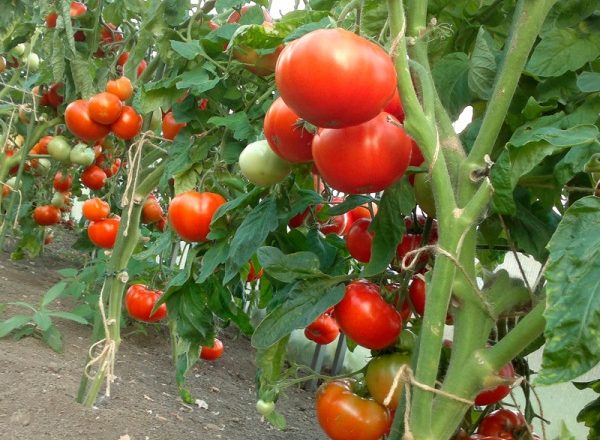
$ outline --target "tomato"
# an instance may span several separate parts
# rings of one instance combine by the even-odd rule
[[[235,46],[233,50],[233,57],[241,63],[242,63],[247,70],[258,76],[267,76],[275,72],[277,61],[284,48],[283,46],[278,46],[273,52],[263,55],[259,55],[256,49],[243,45]]]
[[[409,290],[409,295],[410,299],[415,311],[418,315],[423,316],[425,311],[426,291],[426,284],[424,280],[420,277],[414,277],[410,285]]]
[[[63,87],[63,83],[54,83],[49,89],[43,96],[45,97],[48,105],[56,109],[64,101],[64,97],[58,93]]]
[[[323,313],[313,322],[305,328],[304,333],[305,337],[310,340],[322,345],[325,345],[335,341],[339,334],[339,327],[335,319],[331,316],[329,314]]]
[[[86,37],[84,32],[81,30],[79,30],[74,33],[74,40],[80,42],[86,41]]]
[[[424,157],[420,149],[420,148],[414,140],[412,140],[412,153],[411,157],[410,166],[414,166],[417,167],[422,165],[424,161]]]
[[[151,224],[160,221],[164,213],[162,208],[156,198],[152,193],[146,200],[143,205],[141,217],[142,223],[147,224]]]
[[[208,106],[208,102],[210,101],[206,98],[204,98],[199,100],[198,107],[199,110],[205,110]]]
[[[81,181],[83,185],[93,190],[98,190],[104,187],[107,177],[105,172],[99,167],[95,165],[91,165],[84,170],[81,175]]]
[[[166,230],[167,222],[167,218],[163,216],[156,224],[157,229],[161,232],[163,232]]]
[[[118,30],[118,28],[112,23],[108,23],[100,29],[100,33],[101,41],[106,44],[118,41],[122,41],[124,37],[122,32]]]
[[[90,148],[85,144],[79,143],[71,150],[70,155],[70,160],[72,163],[87,167],[93,164],[95,160],[95,154],[94,150]]]
[[[162,120],[162,132],[165,139],[173,140],[177,135],[181,129],[185,127],[188,123],[178,123],[176,122],[172,112],[167,112]]]
[[[254,265],[251,260],[249,263],[249,271],[246,280],[246,282],[251,283],[259,279],[263,276],[265,270],[261,268],[257,273],[254,266]]]
[[[30,52],[27,56],[24,61],[27,69],[32,72],[34,72],[38,70],[40,61],[39,57],[36,53]]]
[[[215,360],[221,357],[224,351],[223,343],[219,339],[215,338],[212,346],[201,346],[200,358],[211,361]]]
[[[339,191],[349,194],[357,194],[378,192],[386,188],[401,178],[409,165],[411,154],[411,140],[405,132],[403,128],[399,126],[397,120],[387,113],[381,113],[373,119],[360,125],[339,129],[324,129],[319,131],[313,141],[312,152],[316,167],[323,178],[330,186]]]
[[[91,222],[88,226],[87,233],[92,243],[96,246],[107,249],[112,249],[115,243],[120,223],[120,217],[113,217]]]
[[[242,152],[239,157],[239,164],[241,173],[251,182],[258,186],[268,186],[282,181],[291,171],[289,163],[281,159],[270,147],[266,140],[261,140],[249,144]]]
[[[108,203],[96,197],[85,201],[82,206],[82,213],[84,217],[88,220],[93,221],[98,221],[107,218],[110,212],[110,207]]]
[[[129,287],[125,295],[125,303],[128,314],[135,319],[146,322],[155,322],[164,319],[167,315],[167,309],[166,304],[161,304],[155,312],[156,313],[151,314],[152,309],[163,293],[160,291],[155,291],[142,284],[135,284]]]
[[[104,168],[104,170],[107,175],[107,177],[111,177],[117,174],[120,168],[121,164],[121,159],[117,158],[110,167]]]
[[[124,140],[129,140],[136,136],[140,132],[143,122],[142,116],[137,113],[133,107],[128,106],[124,106],[120,116],[110,127],[111,131],[118,137]]]
[[[88,101],[80,99],[72,102],[67,107],[65,111],[65,122],[70,132],[85,141],[89,141],[90,142],[99,140],[105,137],[110,132],[110,127],[96,122],[91,119],[89,112],[89,106]]]
[[[499,409],[492,412],[483,418],[478,426],[477,433],[483,435],[500,437],[502,439],[513,440],[517,438],[519,433],[526,429],[526,423],[522,414],[506,409]]]
[[[227,201],[219,194],[208,192],[199,193],[194,191],[188,191],[180,194],[173,198],[169,206],[168,213],[169,222],[177,234],[183,239],[192,242],[198,242],[205,241],[210,230],[210,224],[214,214],[220,206]]]
[[[133,87],[130,80],[126,77],[122,76],[116,80],[109,80],[106,87],[106,91],[115,95],[119,97],[123,101],[128,100],[133,94]]]
[[[68,162],[70,158],[71,148],[66,138],[62,136],[55,136],[47,143],[47,152],[55,159],[64,162]]]
[[[74,18],[80,17],[81,16],[85,14],[87,10],[87,6],[81,2],[73,1],[70,6],[70,16]]]
[[[316,406],[317,418],[321,427],[330,439],[335,440],[379,440],[389,430],[391,419],[387,409],[372,399],[363,398],[353,393],[351,389],[352,381],[348,380],[337,380],[332,382],[325,383],[318,389],[316,397]]]
[[[310,211],[309,207],[307,209],[300,213],[292,217],[288,222],[288,226],[293,229],[298,227],[302,225],[310,212]]]
[[[54,12],[50,12],[46,17],[45,20],[47,28],[51,29],[56,27],[58,17],[58,13]]]
[[[117,95],[107,92],[102,92],[89,99],[89,114],[92,120],[98,123],[108,125],[113,124],[120,117],[123,107],[121,100]]]
[[[70,209],[71,201],[70,197],[70,193],[60,192],[55,192],[53,195],[51,202],[52,205],[62,210],[69,211]]]
[[[392,98],[384,108],[383,110],[388,113],[394,116],[398,121],[403,122],[405,117],[403,108],[398,89],[395,89],[394,94]]]
[[[2,56],[0,56],[0,73],[2,73],[6,70],[7,62],[6,64],[6,59]]]
[[[374,233],[367,231],[371,224],[371,220],[366,218],[361,218],[354,222],[346,237],[346,246],[351,256],[360,262],[367,263],[370,261],[371,255],[372,242],[374,237]]]
[[[420,208],[429,216],[435,218],[436,216],[436,208],[429,175],[426,173],[420,173],[415,175],[414,184],[415,199]]]
[[[44,226],[52,225],[56,224],[60,222],[61,212],[59,208],[55,206],[51,205],[42,205],[44,206],[39,206],[34,209],[33,216],[34,221],[39,225]]]
[[[147,67],[147,63],[146,60],[142,59],[139,63],[136,69],[137,78],[138,77],[140,77]]]
[[[497,403],[510,394],[510,386],[507,384],[503,384],[491,389],[481,392],[474,398],[475,405],[483,406]],[[503,378],[507,378],[509,379],[514,378],[515,372],[511,363],[508,363],[498,371],[497,375]]]
[[[350,226],[351,220],[349,212],[343,214],[331,217],[324,221],[319,220],[319,229],[322,233],[326,235],[333,234],[343,236],[347,234]],[[321,209],[322,209],[320,205],[316,209],[317,213]]]
[[[363,281],[355,281],[346,286],[344,298],[335,307],[335,316],[341,330],[351,339],[360,345],[372,349],[383,349],[393,344],[399,336],[402,329],[401,317],[394,307],[387,303],[382,297],[378,286],[372,283]]]
[[[315,135],[303,127],[302,122],[299,118],[284,102],[281,98],[277,98],[273,103],[265,115],[264,124],[264,130],[265,136],[271,148],[278,156],[287,161],[292,162],[308,162],[312,161],[312,141]]]
[[[398,245],[396,251],[396,256],[400,264],[405,256],[407,254],[420,248],[421,246],[422,238],[422,234],[405,234],[402,238],[401,242]],[[419,263],[425,263],[428,258],[428,253],[424,250],[419,256]],[[410,265],[414,258],[415,254],[413,254],[407,258],[405,264]]]
[[[319,127],[336,128],[348,127],[366,122],[376,117],[390,100],[397,89],[395,68],[389,55],[380,47],[366,39],[343,29],[320,29],[309,33],[288,45],[281,54],[277,63],[275,75],[277,88],[286,104],[301,118]]]
[[[353,223],[360,219],[365,218],[370,220],[372,217],[371,211],[365,206],[358,206],[349,211],[349,212],[352,218]],[[377,205],[373,203],[372,208],[375,215],[377,212]]]
[[[402,366],[410,364],[410,358],[406,355],[397,353],[388,354],[374,358],[368,363],[365,379],[368,390],[371,396],[379,403],[383,405],[386,398],[392,388],[392,384],[396,375]],[[388,406],[392,410],[396,410],[402,391],[402,384],[400,383],[394,392],[393,397]]]
[[[54,240],[54,233],[53,235],[52,231],[48,230],[46,234],[44,236],[44,245],[48,245],[51,244]]]
[[[267,416],[271,414],[275,409],[275,403],[271,401],[265,401],[261,399],[259,399],[256,403],[256,408],[257,412],[263,416]]]

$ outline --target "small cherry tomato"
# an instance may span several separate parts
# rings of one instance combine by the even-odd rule
[[[215,339],[212,347],[206,346],[201,346],[200,358],[211,361],[215,360],[221,357],[224,351],[223,342],[216,338]]]

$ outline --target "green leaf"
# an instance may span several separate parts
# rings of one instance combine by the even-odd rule
[[[188,60],[192,60],[200,54],[204,52],[200,45],[198,40],[193,40],[185,42],[171,40],[171,46],[177,53],[183,57]]]
[[[139,261],[142,261],[150,258],[154,259],[158,255],[160,255],[172,246],[172,235],[169,233],[164,233],[159,235],[158,239],[157,239],[150,244],[147,249],[143,251],[133,255],[133,258]]]
[[[160,186],[165,186],[169,178],[177,174],[185,172],[192,169],[193,165],[190,160],[189,154],[193,141],[191,137],[185,135],[188,129],[184,128],[174,140],[168,151],[168,156],[166,160],[165,172],[161,178]],[[178,194],[184,191],[177,191],[174,193]]]
[[[499,53],[499,47],[490,34],[484,27],[480,27],[475,43],[475,46],[469,63],[470,67],[468,74],[468,84],[471,91],[474,95],[482,99],[487,100],[490,98],[494,81],[496,76],[497,64],[496,58]]]
[[[203,283],[207,280],[209,276],[213,274],[215,270],[218,266],[226,261],[229,253],[229,246],[227,242],[221,241],[211,246],[202,258],[202,264],[200,273],[197,280],[199,283]]]
[[[286,255],[275,247],[265,246],[258,249],[257,255],[260,264],[267,273],[274,278],[285,283],[289,283],[301,279],[307,279],[323,277],[327,276],[319,270],[320,262],[318,256],[311,252],[299,252]]]
[[[585,165],[593,154],[600,153],[600,142],[595,141],[589,144],[573,146],[562,159],[554,166],[554,177],[559,185],[564,185],[572,179],[575,175],[584,171],[584,167]]]
[[[320,29],[332,28],[335,27],[335,21],[331,17],[327,16],[316,22],[312,22],[298,27],[292,32],[285,37],[284,42],[288,43],[289,42],[297,39],[310,32]]]
[[[89,322],[83,317],[77,314],[69,312],[63,311],[49,311],[46,313],[50,316],[61,319],[64,319],[76,322],[85,325],[89,324]]]
[[[194,366],[199,357],[200,343],[184,339],[179,336],[174,325],[170,323],[171,335],[175,349],[175,359],[176,381],[178,386],[178,390],[181,398],[185,403],[193,404],[194,400],[190,392],[186,386],[186,375],[190,368]]]
[[[543,141],[555,147],[569,147],[575,145],[587,144],[596,140],[599,132],[598,127],[591,125],[579,125],[566,129],[550,126],[545,126],[537,128],[533,128],[527,125],[516,130],[509,142],[512,146],[521,147],[529,143]]]
[[[432,74],[436,88],[440,94],[440,98],[444,106],[449,112],[452,119],[455,120],[466,106],[470,103],[471,97],[468,80],[469,74],[469,60],[465,53],[458,52],[446,55],[436,62],[433,68]]]
[[[236,303],[230,289],[216,280],[202,285],[207,291],[208,299],[208,306],[213,313],[223,320],[228,321],[233,321],[236,325],[245,335],[250,336],[254,330],[248,315],[243,310],[241,306]]]
[[[600,199],[595,197],[586,197],[576,201],[565,213],[563,218],[547,247],[550,254],[545,274],[546,280],[547,307],[545,312],[546,326],[545,330],[546,344],[543,355],[542,368],[536,381],[541,384],[552,384],[567,381],[587,372],[600,362],[600,346],[597,341],[600,327],[600,236],[597,232],[597,226],[600,222]]]
[[[66,269],[61,269],[56,271],[57,273],[63,277],[67,278],[71,278],[76,276],[78,273],[78,269],[74,268],[64,268]]]
[[[37,326],[43,331],[47,331],[52,325],[52,321],[47,313],[46,313],[42,311],[38,311],[33,315],[33,319]]]
[[[592,93],[600,91],[600,72],[582,72],[577,78],[577,85],[580,90],[585,93]]]
[[[252,345],[258,349],[270,347],[289,334],[294,330],[304,328],[311,323],[322,313],[330,307],[338,303],[343,298],[345,289],[343,284],[331,285],[337,281],[320,281],[316,282],[299,282],[292,288],[287,300],[273,309],[257,327],[252,338]]]
[[[42,338],[51,349],[58,353],[62,352],[63,347],[62,336],[58,329],[52,324],[47,330],[42,332]]]
[[[351,210],[356,207],[375,200],[371,196],[357,195],[351,195],[346,197],[342,203],[331,205],[325,205],[323,209],[318,213],[327,216],[334,216],[343,214]]]
[[[50,288],[45,294],[43,298],[41,304],[43,308],[59,297],[64,291],[68,283],[61,281]]]
[[[190,71],[185,72],[178,78],[180,79],[176,84],[177,89],[190,89],[191,93],[195,95],[199,95],[212,89],[219,83],[220,79],[212,77],[215,73],[207,71],[205,65],[201,65]]]
[[[91,68],[92,64],[87,60],[83,60],[78,57],[70,62],[71,70],[77,93],[81,95],[85,99],[90,98],[94,93]]]
[[[215,223],[226,214],[230,211],[240,209],[247,206],[255,203],[263,192],[263,188],[255,187],[250,191],[241,195],[234,199],[229,201],[224,204],[220,206],[213,216],[211,224]]]
[[[257,380],[257,399],[261,399],[266,402],[276,402],[279,395],[279,390],[278,383],[284,364],[286,351],[289,340],[289,336],[283,338],[278,342],[270,347],[256,350]],[[268,419],[271,424],[279,429],[285,429],[286,421],[282,415],[278,414],[276,416]]]
[[[207,304],[207,295],[202,286],[197,284],[189,278],[182,286],[173,288],[169,290],[169,295],[166,301],[168,310],[169,320],[176,323],[177,333],[182,339],[191,341],[204,345],[212,345],[215,335],[213,315]]]
[[[225,283],[232,279],[243,265],[247,263],[250,258],[264,241],[269,233],[278,228],[277,204],[273,198],[266,198],[257,205],[244,219],[232,239],[226,268]]]
[[[208,123],[217,126],[225,127],[232,131],[235,139],[240,141],[244,140],[248,140],[254,136],[254,130],[248,118],[248,115],[244,112],[236,112],[236,113],[223,117],[216,116],[212,117],[208,120]]]
[[[540,42],[535,48],[526,68],[532,74],[544,77],[554,77],[559,76],[569,71],[575,71],[600,56],[600,35],[591,33],[585,33],[572,29],[566,29],[554,28],[545,34]]]
[[[588,440],[594,440],[600,437],[600,396],[598,398],[587,404],[580,412],[577,417],[577,421],[584,424],[590,429],[588,437]],[[589,389],[599,394],[600,394],[600,380],[597,380],[589,382],[573,382],[573,385],[580,390]]]
[[[12,317],[0,322],[0,338],[4,337],[13,331],[27,324],[32,320],[31,316],[20,315],[16,315]]]

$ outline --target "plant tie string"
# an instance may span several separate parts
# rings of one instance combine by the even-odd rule
[[[475,403],[470,400],[443,391],[416,381],[413,372],[407,364],[401,366],[395,376],[390,389],[382,404],[387,407],[390,403],[400,385],[405,385],[406,399],[406,404],[404,414],[404,429],[403,440],[415,440],[410,428],[411,402],[411,387],[415,387],[471,406]]]

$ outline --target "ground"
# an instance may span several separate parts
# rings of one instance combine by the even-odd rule
[[[91,328],[60,320],[58,326],[64,338],[64,353],[52,352],[42,341],[31,337],[15,342],[9,337],[0,340],[0,439],[15,440],[61,439],[142,440],[166,439],[175,440],[189,438],[205,440],[279,439],[314,440],[325,439],[315,420],[313,394],[299,389],[288,390],[278,403],[278,407],[289,421],[286,433],[273,430],[255,411],[255,369],[254,354],[248,340],[231,330],[221,334],[225,347],[224,356],[214,363],[199,362],[189,374],[189,386],[194,397],[205,402],[208,408],[186,405],[179,399],[170,356],[170,346],[166,333],[160,329],[145,335],[138,332],[127,336],[127,329],[117,357],[116,368],[117,380],[111,390],[111,397],[103,399],[91,410],[74,402],[90,340]],[[55,253],[50,245],[45,255],[32,261],[11,262],[7,253],[0,252],[0,303],[23,301],[35,304],[48,288],[60,279],[54,270],[73,266],[72,262],[64,259],[64,252]],[[5,319],[17,311],[10,306],[0,319]]]

